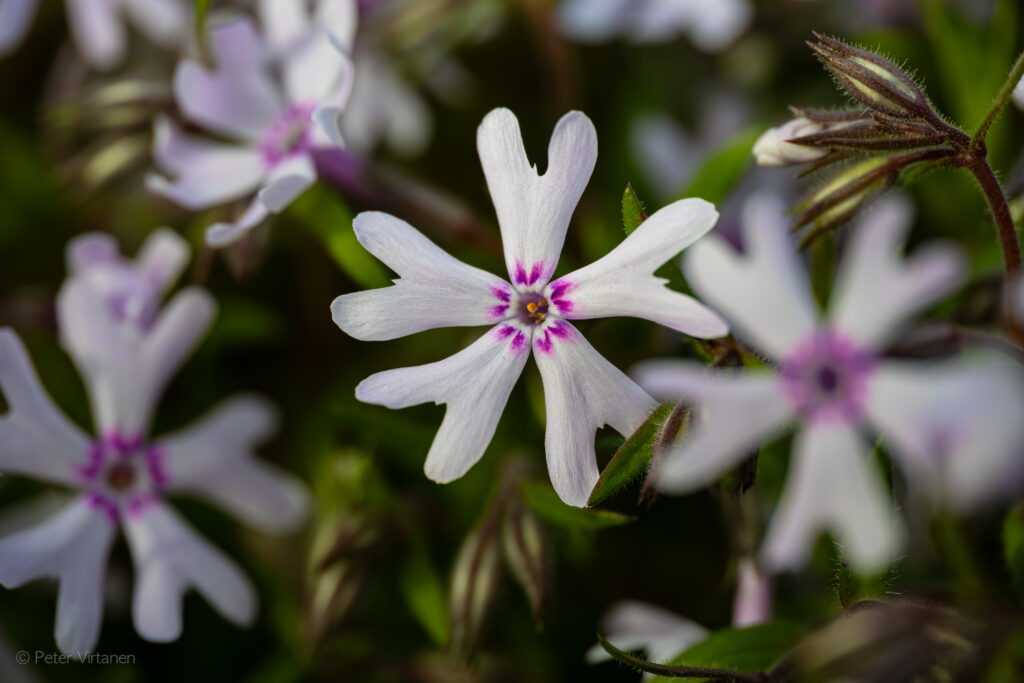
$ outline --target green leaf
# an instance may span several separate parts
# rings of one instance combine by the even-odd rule
[[[564,503],[550,487],[529,481],[524,481],[519,484],[519,490],[524,503],[539,517],[552,525],[576,532],[595,532],[602,529],[624,525],[631,521],[632,517],[609,511],[573,507]]]
[[[647,217],[643,204],[640,200],[632,185],[627,183],[622,199],[622,217],[625,234],[630,235]]]
[[[1003,541],[1005,561],[1010,574],[1013,587],[1019,597],[1024,601],[1024,504],[1018,504],[1006,515],[1003,525]]]
[[[795,646],[803,634],[803,626],[789,622],[779,621],[741,629],[725,629],[714,633],[705,640],[695,645],[671,660],[668,664],[672,666],[707,667],[729,669],[739,671],[764,671],[769,669],[785,654]],[[660,676],[653,679],[654,682],[665,683],[674,679]],[[707,682],[712,679],[699,679]]]
[[[302,195],[289,209],[289,214],[295,217],[312,233],[322,241],[331,257],[356,284],[368,288],[384,286],[390,282],[390,277],[384,267],[358,243],[352,228],[352,212],[336,193],[321,185],[316,185]]]
[[[645,474],[649,468],[653,455],[655,438],[662,423],[667,419],[674,409],[674,404],[670,402],[661,404],[644,423],[626,441],[617,451],[602,473],[588,501],[589,506],[597,505]]]
[[[431,562],[427,543],[421,538],[412,544],[412,551],[401,570],[399,578],[401,592],[410,611],[438,647],[445,645],[449,637],[449,616],[444,584]]]
[[[750,128],[739,133],[721,146],[705,160],[704,165],[685,189],[679,193],[678,198],[699,197],[717,205],[726,198],[740,179],[752,158],[751,149],[761,131],[755,128]]]

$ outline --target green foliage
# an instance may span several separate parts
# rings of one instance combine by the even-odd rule
[[[529,481],[522,481],[519,486],[519,491],[526,506],[543,520],[554,526],[570,532],[592,533],[607,528],[620,526],[632,521],[632,517],[609,511],[575,507],[565,504],[550,487]]]
[[[1004,556],[1013,587],[1019,597],[1024,601],[1024,504],[1018,504],[1005,516],[1002,532]]]
[[[323,185],[317,184],[302,195],[288,210],[288,214],[298,219],[301,224],[322,242],[331,257],[353,282],[363,288],[374,288],[388,284],[390,279],[384,267],[359,244],[352,227],[353,214],[339,195]]]
[[[924,21],[925,30],[940,68],[935,76],[943,81],[952,99],[952,113],[963,125],[973,126],[980,122],[1006,77],[1014,58],[1016,36],[1019,24],[1019,0],[997,0],[991,26],[980,26],[955,12],[946,0],[919,0],[918,5]]]
[[[671,660],[669,664],[673,666],[710,667],[742,671],[766,671],[795,646],[806,630],[801,626],[792,622],[778,621],[741,629],[726,629],[716,632]],[[653,679],[652,683],[664,683],[675,679],[659,676]],[[689,679],[709,681],[713,679]]]
[[[631,184],[627,184],[622,197],[622,217],[624,230],[627,235],[631,234],[647,217],[643,204]]]
[[[762,130],[755,128],[750,128],[739,133],[722,145],[710,155],[685,189],[678,194],[678,198],[699,197],[717,205],[724,201],[739,181],[747,167],[752,161],[751,149]]]
[[[674,408],[673,403],[663,403],[652,414],[626,441],[618,450],[603,471],[588,501],[588,505],[597,505],[616,493],[647,472],[652,461],[655,438],[661,425],[671,414]]]

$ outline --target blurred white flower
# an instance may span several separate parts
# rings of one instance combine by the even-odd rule
[[[191,1],[186,0],[66,0],[65,5],[71,37],[83,59],[95,69],[107,70],[117,66],[123,61],[127,48],[127,32],[125,21],[129,18],[151,41],[166,47],[173,47],[182,40],[189,25]],[[0,0],[0,57],[16,49],[27,33],[31,22],[37,10],[39,0]]]
[[[753,11],[748,0],[563,0],[557,7],[558,22],[563,32],[571,38],[583,42],[604,42],[621,36],[638,43],[669,41],[684,33],[700,49],[709,52],[717,52],[729,46],[749,25],[753,17]]]
[[[798,137],[815,134],[825,129],[823,125],[802,117],[797,117],[780,126],[771,128],[764,132],[754,144],[753,153],[758,164],[762,166],[777,167],[804,163],[816,160],[827,155],[828,149],[795,144],[787,141]]]
[[[237,222],[216,224],[207,231],[207,243],[215,247],[228,246],[273,213],[280,212],[316,181],[315,151],[333,146],[320,127],[313,125],[311,115],[319,107],[343,108],[353,80],[350,62],[332,35],[348,35],[355,20],[354,0],[321,0],[312,16],[302,3],[291,0],[262,0],[262,35],[249,19],[239,19],[212,29],[210,42],[217,69],[210,71],[200,63],[189,59],[179,64],[173,84],[178,107],[189,120],[232,143],[191,137],[167,117],[156,121],[153,154],[159,166],[175,177],[171,180],[155,174],[146,179],[149,188],[189,209],[200,210],[256,195]]]
[[[1013,93],[1014,100],[1018,107],[1024,110],[1024,78],[1023,78],[1017,85]]]
[[[565,115],[556,126],[549,145],[547,171],[541,176],[527,159],[516,117],[506,108],[488,113],[478,130],[477,147],[504,240],[506,264],[513,284],[454,259],[405,222],[384,213],[368,212],[358,215],[353,226],[361,244],[400,275],[395,286],[340,296],[332,304],[333,319],[343,331],[361,340],[389,340],[436,327],[494,325],[492,329],[467,348],[438,363],[377,373],[359,384],[355,393],[360,400],[396,408],[431,402],[448,404],[447,412],[424,466],[428,477],[445,483],[460,477],[484,454],[510,393],[533,348],[544,383],[547,413],[546,454],[551,481],[562,499],[571,505],[584,506],[599,475],[592,436],[605,423],[627,436],[637,429],[657,405],[647,394],[594,350],[568,320],[618,316],[642,317],[699,337],[721,337],[728,329],[719,318],[690,297],[664,288],[664,280],[652,276],[655,269],[710,230],[718,217],[712,205],[699,199],[681,200],[653,214],[608,255],[586,267],[551,282],[573,211],[592,173],[597,155],[596,133],[590,120],[579,111]]]
[[[615,647],[624,651],[643,650],[650,661],[662,663],[667,662],[708,637],[710,632],[698,624],[661,607],[638,601],[628,600],[617,603],[610,608],[601,621],[601,634]],[[586,654],[586,662],[593,664],[610,660],[611,656],[597,643]],[[642,680],[650,680],[654,676],[645,673]]]
[[[910,208],[894,198],[878,206],[852,233],[826,318],[820,318],[788,236],[783,204],[763,196],[748,201],[743,221],[744,255],[711,237],[689,249],[683,268],[693,289],[725,315],[736,333],[778,364],[778,372],[724,374],[680,361],[654,361],[636,368],[637,381],[655,395],[679,397],[696,405],[698,424],[654,469],[655,482],[665,491],[684,492],[705,485],[741,461],[749,452],[784,431],[795,418],[804,421],[796,437],[789,478],[763,547],[763,559],[770,570],[794,568],[805,562],[818,531],[833,531],[852,566],[863,571],[879,570],[894,556],[900,536],[885,485],[871,458],[871,442],[864,439],[864,432],[879,432],[918,495],[931,495],[963,508],[979,504],[1021,482],[1024,397],[1019,373],[993,364],[956,361],[941,364],[883,359],[880,355],[912,315],[939,300],[958,284],[964,265],[955,250],[935,245],[919,249],[914,258],[900,259],[900,245],[910,222]]]
[[[306,489],[295,478],[254,459],[251,451],[275,429],[275,413],[268,403],[251,395],[229,399],[195,424],[158,439],[149,438],[150,419],[161,392],[212,323],[215,305],[209,294],[198,288],[185,288],[160,311],[159,301],[181,272],[188,258],[187,244],[170,230],[153,233],[134,262],[123,260],[110,236],[92,233],[73,240],[67,249],[71,272],[57,299],[62,343],[82,375],[92,405],[97,437],[91,437],[60,413],[43,389],[19,338],[11,329],[0,329],[0,385],[10,409],[0,420],[0,472],[26,475],[75,489],[75,500],[46,521],[0,539],[0,583],[11,589],[42,576],[59,580],[55,637],[63,652],[78,656],[95,648],[102,620],[104,579],[108,555],[118,529],[124,530],[136,569],[132,616],[138,633],[150,641],[172,641],[181,634],[184,592],[195,587],[224,617],[240,625],[252,623],[258,602],[249,580],[227,556],[203,539],[164,501],[167,493],[198,494],[251,524],[276,533],[292,529],[304,519],[308,505]]]

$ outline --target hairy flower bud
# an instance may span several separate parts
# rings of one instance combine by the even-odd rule
[[[502,541],[506,563],[526,593],[536,620],[540,623],[546,595],[547,571],[547,557],[544,530],[537,516],[532,512],[517,498],[509,504],[502,528]]]
[[[819,43],[807,43],[841,86],[849,95],[873,110],[892,117],[937,119],[922,91],[904,71],[888,60],[878,55],[818,33],[814,33]]]
[[[472,532],[463,542],[454,567],[449,598],[451,621],[451,651],[458,656],[466,657],[473,651],[481,633],[492,604],[501,575],[501,550],[498,537],[492,524],[486,523]]]
[[[753,153],[758,164],[762,166],[779,167],[804,163],[820,159],[828,153],[827,149],[813,147],[789,142],[794,138],[815,134],[825,129],[825,125],[815,122],[803,117],[797,117],[780,126],[771,128],[764,132],[754,144]]]

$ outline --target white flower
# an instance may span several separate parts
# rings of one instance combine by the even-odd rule
[[[160,393],[209,327],[216,307],[210,295],[198,288],[185,288],[160,311],[159,302],[188,260],[187,245],[174,233],[159,230],[149,238],[136,262],[123,261],[110,237],[93,233],[73,240],[68,251],[71,274],[57,298],[62,343],[81,373],[92,404],[98,437],[91,437],[60,413],[46,394],[16,333],[0,329],[0,386],[11,409],[0,420],[0,472],[26,475],[76,489],[76,499],[44,523],[0,539],[0,583],[11,589],[39,577],[55,577],[59,582],[55,635],[59,648],[72,655],[94,649],[102,620],[102,586],[109,551],[119,528],[124,530],[136,569],[132,617],[138,632],[149,641],[170,641],[181,635],[183,594],[194,586],[225,618],[242,625],[253,621],[257,601],[249,580],[229,558],[202,538],[164,501],[167,493],[193,494],[206,498],[249,523],[273,532],[292,529],[304,519],[308,503],[306,490],[296,479],[252,458],[252,449],[274,431],[276,415],[266,402],[250,395],[227,400],[196,424],[153,440],[149,435],[150,418]]]
[[[753,12],[748,0],[562,0],[557,9],[559,23],[564,33],[573,39],[584,42],[602,42],[621,36],[638,43],[669,41],[681,34],[687,35],[697,47],[708,52],[720,51],[728,46],[745,30],[752,20]]]
[[[787,141],[799,137],[814,134],[824,130],[823,125],[802,117],[797,117],[780,126],[771,128],[764,132],[754,144],[753,153],[758,164],[762,166],[778,167],[809,162],[822,158],[828,153],[827,149],[795,144]]]
[[[663,663],[671,660],[694,645],[703,641],[710,635],[707,629],[692,621],[658,606],[634,600],[627,600],[614,604],[601,620],[601,633],[614,646],[623,651],[643,650],[649,661]],[[586,654],[586,662],[593,664],[610,660],[611,656],[597,643]],[[651,680],[653,676],[645,673],[642,680]]]
[[[426,476],[443,483],[459,478],[480,458],[491,439],[510,392],[533,349],[544,383],[547,412],[546,454],[551,481],[564,502],[583,506],[599,476],[592,437],[604,423],[627,435],[636,430],[656,406],[655,401],[595,351],[568,320],[624,315],[645,318],[699,337],[716,337],[728,331],[722,320],[691,298],[664,288],[664,280],[652,276],[655,269],[711,229],[718,215],[709,203],[696,199],[681,200],[655,213],[606,257],[569,275],[552,280],[571,215],[591,175],[597,156],[596,133],[589,119],[578,111],[565,115],[556,126],[549,145],[547,171],[541,176],[527,159],[516,117],[505,108],[488,113],[478,130],[477,145],[490,193],[495,205],[512,283],[454,259],[408,224],[386,213],[365,212],[353,224],[359,242],[400,276],[391,287],[339,296],[332,305],[333,319],[347,333],[361,340],[389,340],[436,327],[493,325],[492,329],[469,347],[434,364],[381,372],[361,382],[355,393],[360,400],[396,408],[431,402],[448,404],[448,410],[426,460]]]
[[[65,4],[71,36],[84,60],[94,68],[105,70],[118,66],[125,57],[127,45],[125,18],[129,18],[154,42],[170,48],[182,39],[189,24],[189,3],[185,0],[66,0]],[[39,0],[0,0],[0,56],[13,51],[22,41],[37,10]]]
[[[215,134],[233,140],[234,144],[190,137],[166,117],[156,121],[153,153],[158,165],[175,176],[173,181],[153,174],[146,180],[150,188],[187,208],[201,210],[257,194],[246,211],[236,222],[216,224],[207,231],[207,242],[216,248],[232,243],[273,213],[281,211],[316,181],[315,152],[333,145],[321,128],[312,123],[311,114],[320,107],[343,108],[351,85],[351,66],[345,54],[333,43],[333,33],[345,34],[354,21],[355,8],[352,0],[322,0],[314,17],[310,16],[303,4],[292,0],[265,0],[261,3],[263,35],[248,18],[236,20],[211,30],[211,48],[218,67],[212,72],[196,61],[184,60],[175,73],[174,88],[177,104],[187,118]],[[273,77],[278,68],[281,80]]]
[[[956,250],[936,245],[922,248],[908,261],[900,258],[900,245],[910,221],[910,208],[893,198],[879,206],[852,232],[827,317],[820,317],[787,235],[787,221],[782,204],[761,196],[746,205],[743,228],[745,254],[741,255],[719,239],[707,239],[687,252],[683,268],[693,289],[726,316],[736,333],[778,364],[778,372],[711,374],[704,368],[677,361],[648,362],[637,369],[638,382],[656,395],[681,397],[697,406],[698,424],[654,469],[659,488],[680,493],[705,485],[741,461],[750,451],[786,430],[794,418],[804,422],[796,435],[788,482],[763,546],[763,558],[769,569],[795,568],[805,562],[819,530],[833,531],[854,568],[870,572],[884,566],[899,545],[899,534],[886,488],[871,458],[871,443],[864,434],[879,433],[918,495],[932,495],[962,507],[979,504],[1020,481],[1023,398],[1019,374],[993,365],[955,361],[942,364],[884,359],[880,356],[911,316],[953,290],[964,268]]]
[[[1017,84],[1017,85],[1013,93],[1013,97],[1015,102],[1019,108],[1024,109],[1024,78]]]

